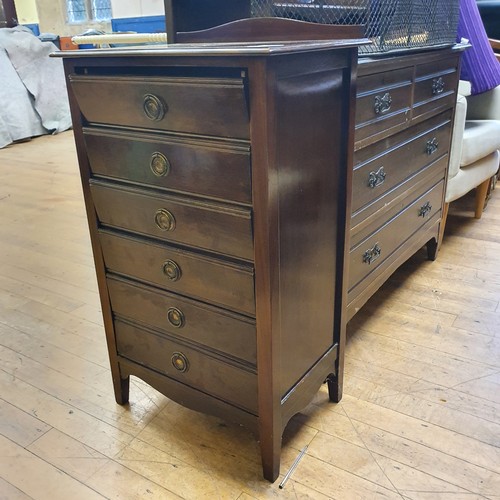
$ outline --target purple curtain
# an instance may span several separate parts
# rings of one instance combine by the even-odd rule
[[[458,30],[458,42],[463,38],[468,39],[472,47],[464,52],[462,59],[461,79],[466,80],[471,82],[472,90],[472,94],[479,94],[500,85],[500,64],[497,60],[489,43],[479,11],[475,0],[460,0],[460,14]]]

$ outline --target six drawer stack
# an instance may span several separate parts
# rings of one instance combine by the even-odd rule
[[[390,275],[393,271],[422,246],[427,243],[430,258],[435,258],[442,210],[458,78],[459,54],[451,48],[433,53],[425,53],[379,60],[361,59],[358,71],[357,105],[351,216],[349,275],[348,282],[348,318],[352,317]]]
[[[176,74],[148,77],[117,74],[105,75],[74,74],[70,78],[71,86],[86,124],[83,131],[90,168],[90,191],[99,226],[99,239],[106,270],[107,288],[112,309],[118,359],[164,375],[255,415],[257,410],[256,346],[249,126],[249,118],[242,74],[192,77]]]
[[[279,476],[282,433],[292,417],[308,405],[326,380],[330,399],[337,402],[342,396],[345,285],[344,272],[348,230],[345,207],[354,141],[353,86],[359,39],[310,42],[172,46],[139,49],[131,48],[67,52],[63,54],[83,191],[93,250],[116,401],[121,404],[128,402],[131,376],[136,376],[182,406],[241,424],[255,433],[259,439],[264,477],[272,482]]]

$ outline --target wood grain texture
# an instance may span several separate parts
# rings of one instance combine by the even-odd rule
[[[260,3],[259,18],[252,17],[253,3],[249,0],[233,0],[229,3],[225,0],[164,0],[165,7],[168,42],[173,43],[225,42],[229,41],[242,42],[270,40],[292,40],[349,39],[364,37],[363,20],[363,15],[359,16],[358,25],[332,25],[317,23],[316,6],[301,5],[297,2],[286,4]]]
[[[71,85],[82,113],[88,123],[93,123],[137,127],[153,130],[165,130],[235,138],[248,139],[248,114],[242,79],[181,78],[177,77],[100,76],[70,75]],[[151,116],[147,115],[148,99],[156,99],[157,106],[150,111]]]
[[[107,59],[71,56],[64,62],[72,95],[73,116],[88,142],[76,135],[82,156],[90,142],[91,154],[83,159],[81,172],[93,239],[101,254],[96,266],[99,282],[108,284],[109,275],[117,275],[163,293],[178,295],[241,317],[242,322],[255,319],[255,340],[240,334],[240,351],[257,352],[256,368],[233,356],[216,340],[202,344],[203,333],[188,339],[157,326],[166,313],[157,307],[155,319],[117,313],[109,290],[102,290],[105,326],[115,361],[115,393],[117,401],[126,402],[130,374],[141,377],[167,396],[187,406],[221,416],[228,407],[230,421],[241,415],[243,425],[253,416],[252,430],[259,424],[264,477],[274,482],[279,474],[282,432],[292,416],[310,403],[324,380],[341,382],[339,357],[343,312],[344,266],[348,223],[344,202],[350,178],[354,127],[352,82],[356,40],[337,40],[337,46],[300,43],[295,50],[248,55],[249,46],[222,47],[221,58],[203,57],[199,49],[162,60],[142,56],[120,59],[118,50]],[[253,194],[251,208],[228,199],[219,202],[199,196],[205,189],[194,186],[184,194],[155,189],[158,183],[136,185],[137,176],[123,177],[134,168],[124,168],[119,180],[103,179],[103,158],[120,163],[124,153],[113,159],[106,151],[124,134],[135,150],[134,131],[150,141],[175,138],[177,143],[220,145],[227,150],[249,151],[252,159],[251,181],[245,188]],[[150,171],[159,178],[170,175],[170,163],[163,149],[150,154]],[[183,324],[185,317],[180,310],[169,311]],[[188,163],[191,149],[182,149]],[[74,314],[86,314],[85,305]],[[195,175],[190,183],[204,181]],[[341,390],[332,388],[336,400]],[[203,47],[219,51],[220,46]]]
[[[193,192],[193,185],[197,187],[195,194],[249,204],[251,203],[250,174],[250,147],[246,141],[220,141],[169,136],[158,137],[157,135],[114,131],[113,132],[91,128],[85,128],[84,133],[91,169],[95,176],[122,180],[165,189],[176,192]],[[151,167],[153,157],[159,153],[167,160],[168,169],[163,176],[155,175]]]
[[[367,58],[361,59],[357,99],[355,156],[351,226],[351,246],[347,318],[352,318],[398,266],[425,244],[430,261],[436,259],[446,214],[444,199],[457,88],[459,75],[460,52],[455,49],[444,49],[429,55],[424,53],[411,56],[389,57],[381,62]],[[437,186],[417,208],[411,206],[431,186]]]
[[[254,18],[236,20],[210,28],[204,30],[184,32],[176,32],[175,41],[180,43],[241,42],[276,41],[291,40],[295,41],[304,40],[322,40],[361,39],[364,35],[364,31],[361,26],[353,25],[335,25],[323,24],[280,18]]]
[[[186,245],[251,261],[253,257],[252,222],[250,210],[231,206],[218,204],[205,200],[201,201],[191,198],[173,197],[122,186],[107,182],[93,181],[91,185],[91,192],[99,219],[104,226],[109,226],[153,237],[168,242]]]

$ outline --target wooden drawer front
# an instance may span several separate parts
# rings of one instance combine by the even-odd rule
[[[190,342],[194,342],[255,365],[256,361],[256,329],[254,321],[205,304],[174,295],[121,279],[108,277],[107,283],[113,312],[120,316],[143,323]]]
[[[250,260],[253,260],[252,223],[250,209],[246,209],[189,199],[170,196],[154,195],[135,189],[94,181],[90,183],[92,196],[100,222],[106,225],[133,231],[165,240],[189,245]]]
[[[353,178],[353,189],[352,206],[353,216],[359,211],[407,179],[413,176],[438,158],[448,153],[449,148],[451,124],[449,120],[444,122],[440,119],[440,125],[429,129],[427,125],[412,127],[410,135],[407,130],[397,135],[402,141],[389,149],[385,149],[386,140],[363,149],[363,157],[369,156],[373,152],[373,157],[362,163],[356,163],[359,151],[355,155],[355,168]]]
[[[411,104],[412,80],[412,68],[403,68],[403,69],[390,72],[379,73],[358,78],[358,91],[356,103],[356,125],[355,140],[358,141],[374,134],[382,128],[386,129],[408,121]]]
[[[413,234],[441,211],[444,181],[442,180],[425,192],[394,217],[382,224],[368,237],[351,250],[350,255],[349,282],[348,288],[350,292],[355,286],[372,272]]]
[[[359,242],[367,237],[373,232],[373,228],[390,219],[396,215],[406,207],[408,200],[413,199],[415,193],[420,193],[427,189],[426,186],[433,185],[440,180],[445,178],[446,170],[448,165],[449,155],[444,155],[426,166],[414,176],[411,177],[376,199],[373,203],[367,205],[362,209],[352,215],[351,220],[350,237],[351,247],[357,246]]]
[[[445,74],[454,72],[458,72],[459,56],[457,54],[453,56],[449,56],[444,59],[439,60],[431,62],[427,62],[420,64],[416,65],[415,70],[415,77],[417,81],[431,77],[441,74]]]
[[[117,351],[120,356],[162,373],[185,384],[224,400],[253,413],[257,414],[257,376],[253,372],[226,362],[146,329],[139,328],[121,320],[115,320],[115,328]]]
[[[160,244],[156,244],[106,231],[100,230],[100,238],[105,264],[108,270],[144,281],[178,293],[204,300],[242,312],[253,315],[255,312],[253,266],[239,265]]]
[[[435,111],[437,108],[452,107],[456,99],[457,72],[452,68],[449,72],[427,76],[416,80],[415,85],[414,108],[414,117],[428,112]]]
[[[249,146],[244,143],[189,139],[172,136],[161,137],[145,134],[137,134],[99,129],[85,128],[84,133],[91,170],[94,175],[120,179],[168,189],[173,191],[190,192],[201,195],[251,204],[251,179]]]
[[[249,138],[249,121],[243,80],[234,78],[219,79],[207,78],[155,77],[98,77],[71,75],[70,82],[82,113],[89,123],[94,123],[174,131],[226,137]]]
[[[393,88],[406,85],[411,84],[413,76],[413,67],[411,66],[401,68],[388,71],[376,72],[376,65],[371,64],[368,66],[359,64],[358,69],[359,75],[357,81],[357,96],[376,93]],[[364,74],[368,71],[372,71],[372,68],[375,68],[375,72]]]

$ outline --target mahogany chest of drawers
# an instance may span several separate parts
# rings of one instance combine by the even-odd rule
[[[129,375],[137,376],[182,405],[241,423],[258,433],[265,477],[271,481],[278,477],[282,431],[291,417],[309,403],[322,383],[328,378],[331,400],[340,398],[346,286],[344,282],[349,218],[346,213],[354,141],[354,92],[351,81],[357,63],[356,42],[332,42],[213,47],[202,46],[67,52],[63,53],[83,187],[100,291],[116,398],[121,405],[128,400]]]
[[[444,197],[453,120],[459,75],[460,50],[450,48],[381,59],[362,58],[358,67],[354,164],[353,171],[347,313],[349,320],[385,281],[391,273],[421,247],[427,244],[429,258],[433,260],[436,256]]]

